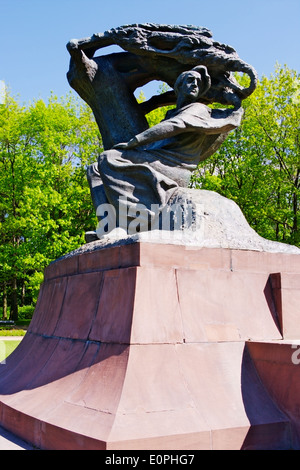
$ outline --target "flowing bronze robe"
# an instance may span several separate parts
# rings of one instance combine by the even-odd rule
[[[236,111],[232,109],[213,110],[203,104],[196,102],[172,111],[168,113],[165,120],[135,137],[136,148],[123,150],[113,149],[103,152],[100,156],[98,162],[98,168],[107,200],[118,210],[120,197],[126,198],[128,207],[133,207],[137,204],[143,204],[151,215],[151,204],[158,204],[161,211],[178,187],[188,187],[191,174],[200,162],[212,155],[220,146],[230,131],[236,128],[240,123],[242,113],[241,109]]]

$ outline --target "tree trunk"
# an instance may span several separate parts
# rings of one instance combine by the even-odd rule
[[[17,283],[17,279],[15,276],[12,281],[12,289],[11,306],[11,310],[10,319],[14,321],[17,321],[18,319],[18,302]]]
[[[23,280],[22,279],[21,295],[21,306],[23,307],[25,303],[25,296],[26,292],[25,285],[25,281]]]
[[[296,192],[293,195],[293,237],[294,243],[298,243],[300,239],[300,237],[298,225],[298,198]]]
[[[2,318],[3,320],[7,320],[7,285],[5,281],[4,280],[3,287],[3,313]]]

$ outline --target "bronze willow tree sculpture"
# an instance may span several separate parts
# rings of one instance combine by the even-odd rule
[[[133,93],[138,88],[153,80],[162,80],[173,88],[179,74],[198,65],[205,65],[211,78],[211,87],[201,99],[204,104],[216,102],[226,105],[240,106],[241,100],[247,97],[254,91],[257,81],[256,73],[253,67],[240,59],[232,47],[213,41],[211,32],[205,28],[188,26],[174,26],[150,24],[135,24],[120,27],[79,40],[72,40],[68,43],[67,48],[71,56],[70,68],[67,76],[70,84],[92,108],[102,136],[105,150],[120,142],[127,141],[135,135],[148,127],[144,115],[150,111],[160,106],[177,103],[173,90],[154,97],[142,104],[137,103]],[[126,51],[102,56],[94,57],[95,51],[116,44]],[[232,72],[242,72],[248,74],[251,80],[248,88],[242,88],[236,81]]]

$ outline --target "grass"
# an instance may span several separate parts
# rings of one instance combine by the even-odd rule
[[[0,329],[0,337],[3,336],[24,336],[26,332],[26,330],[22,329],[6,329],[2,328],[4,329]]]
[[[4,339],[7,337],[22,337],[26,334],[26,330],[22,329],[14,328],[2,328],[0,331],[0,362],[4,361],[14,350],[19,344],[21,340],[22,339]],[[0,371],[1,369],[1,364],[0,366]]]
[[[0,362],[4,361],[14,350],[19,345],[20,341],[21,340],[0,340]],[[1,368],[1,364],[0,366]]]

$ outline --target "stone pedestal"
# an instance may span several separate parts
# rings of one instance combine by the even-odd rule
[[[91,252],[76,253],[51,264],[46,270],[34,316],[29,329],[21,344],[0,368],[0,425],[42,449],[172,449],[300,449],[300,366],[294,361],[298,338],[300,346],[300,255],[162,244],[138,241],[130,244],[102,247]]]

